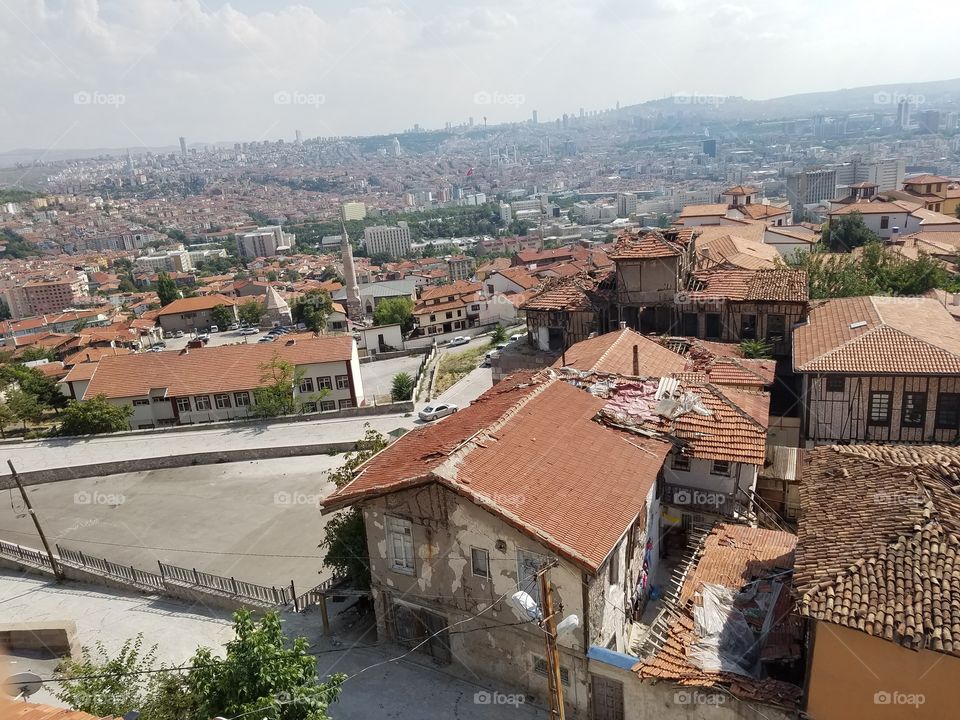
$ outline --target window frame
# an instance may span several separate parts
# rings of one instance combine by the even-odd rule
[[[193,397],[194,405],[196,411],[212,410],[212,404],[209,395],[198,395]],[[201,400],[203,401],[201,404]]]
[[[413,538],[413,525],[410,520],[392,515],[386,515],[385,524],[385,531],[387,542],[387,554],[388,566],[392,571],[408,575],[416,575],[416,556]],[[400,538],[400,545],[403,552],[403,558],[396,557],[397,546],[395,541]]]
[[[348,390],[351,388],[349,375],[343,374],[345,375],[336,375],[336,389],[341,390]]]
[[[824,390],[827,393],[842,393],[846,391],[846,377],[841,375],[825,375]],[[841,386],[840,389],[831,388],[831,384],[836,382],[839,382]]]
[[[787,329],[786,316],[783,314],[775,313],[767,316],[766,321],[767,325],[766,332],[766,340],[782,341],[787,336]],[[779,331],[775,331],[773,327],[775,320],[781,326]]]
[[[234,403],[236,407],[247,407],[251,404],[250,401],[250,395],[249,391],[239,391],[233,393]]]
[[[151,402],[149,398],[145,399],[140,398],[136,398],[132,400],[132,406],[137,407],[150,406]]]
[[[903,392],[901,408],[901,427],[914,428],[921,428],[925,425],[927,406],[927,393],[919,391]],[[918,405],[912,408],[908,408],[908,401],[912,398],[916,398],[919,397],[921,401]],[[918,419],[914,421],[907,421],[909,411],[918,414]]]
[[[337,410],[337,406],[336,401],[330,400],[320,400],[320,412],[332,412]]]
[[[303,377],[300,381],[298,388],[300,393],[311,393],[315,392],[314,387],[314,381],[312,377]]]
[[[316,381],[317,391],[328,390],[333,390],[333,382],[331,376],[317,376]]]
[[[733,466],[733,462],[728,460],[718,460],[714,459],[711,462],[710,474],[715,476],[730,477],[732,476]],[[717,471],[718,464],[726,465],[726,471]]]
[[[935,428],[945,430],[960,430],[960,393],[939,392],[937,398],[937,404],[935,416]],[[944,403],[948,397],[954,403],[954,407],[951,411],[954,416],[954,422],[949,424],[943,421]]]
[[[873,390],[869,392],[868,401],[868,409],[867,418],[868,426],[875,427],[889,427],[891,422],[892,414],[892,391],[882,390]],[[875,418],[875,400],[885,400],[885,417],[879,419]]]
[[[214,396],[214,405],[216,409],[233,409],[232,400],[229,393],[216,393]],[[222,400],[225,404],[221,404]]]
[[[176,408],[179,413],[187,413],[193,411],[193,407],[190,396],[185,396],[181,397],[176,397]]]
[[[490,562],[489,551],[486,549],[471,546],[471,571],[473,576],[491,580],[492,575],[490,567]],[[477,560],[478,554],[485,559],[485,572],[478,572],[478,567]]]
[[[689,472],[691,467],[690,457],[677,452],[672,454],[671,461],[671,469],[680,472]],[[677,460],[683,461],[678,464]],[[684,465],[685,463],[685,467],[681,467]]]

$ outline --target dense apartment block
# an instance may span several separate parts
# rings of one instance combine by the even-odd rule
[[[406,222],[401,222],[396,226],[373,226],[364,228],[364,246],[369,256],[384,256],[390,258],[401,258],[410,255],[411,237],[410,231]]]
[[[264,226],[252,231],[237,235],[238,252],[243,257],[255,258],[260,257],[271,257],[289,252],[295,244],[295,235],[284,232],[280,226]]]

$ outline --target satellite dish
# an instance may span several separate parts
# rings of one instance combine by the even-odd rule
[[[3,684],[3,689],[6,694],[17,699],[24,699],[34,694],[41,688],[43,683],[41,678],[36,674],[29,672],[21,672],[8,677]]]
[[[576,629],[580,626],[579,616],[572,614],[568,616],[557,625],[556,630],[557,636],[561,636]]]

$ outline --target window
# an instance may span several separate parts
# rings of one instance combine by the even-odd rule
[[[229,394],[224,393],[222,394],[215,394],[214,398],[217,409],[228,409],[232,407],[231,400]]]
[[[203,410],[210,410],[212,406],[211,405],[210,396],[195,396],[194,401],[196,410],[200,411]]]
[[[682,313],[682,322],[683,334],[692,337],[697,337],[699,330],[699,317],[697,313]]]
[[[300,380],[299,389],[301,393],[312,393],[314,390],[314,383],[313,378],[307,377]]]
[[[336,402],[331,400],[329,401],[321,401],[320,408],[321,412],[327,412],[336,410]]]
[[[678,471],[686,472],[690,470],[690,457],[679,453],[676,453],[672,455],[671,468]]]
[[[446,319],[452,319],[453,315],[452,311],[446,311],[445,315]]]
[[[318,390],[332,390],[332,380],[328,375],[323,377],[317,377],[316,380]]]
[[[176,400],[176,405],[178,412],[191,412],[191,403],[189,397],[177,397]]]
[[[620,542],[615,547],[608,564],[608,581],[611,586],[619,583],[620,575]]]
[[[436,320],[436,316],[433,314],[431,314],[430,317],[430,322],[435,322]]]
[[[844,392],[845,388],[845,378],[842,376],[827,376],[825,382],[825,387],[826,391],[831,393]]]
[[[238,392],[234,393],[234,402],[237,407],[247,407],[250,403],[250,398],[249,393],[244,391],[245,392]]]
[[[720,339],[721,331],[720,315],[715,313],[709,313],[705,315],[705,329],[704,334],[707,339]]]
[[[741,316],[741,339],[748,340],[756,339],[757,335],[757,315],[745,314]]]
[[[786,320],[784,315],[769,315],[767,318],[767,340],[778,341],[783,340],[786,335]]]
[[[490,578],[489,553],[487,550],[478,548],[471,548],[471,552],[472,572],[474,576]]]
[[[480,308],[480,304],[473,304],[470,309],[474,312],[479,312]]]
[[[888,229],[889,227],[889,216],[881,216],[880,221],[880,228],[883,229]]]
[[[960,394],[956,393],[939,393],[937,402],[936,419],[936,427],[939,429],[960,429]]]
[[[353,401],[350,399],[347,399],[339,401],[339,405],[340,409],[348,409],[354,407]]]
[[[147,429],[153,429],[155,428],[154,424],[140,424],[139,426],[138,424],[138,429],[142,430]]]
[[[395,517],[387,516],[386,521],[386,528],[390,568],[396,571],[408,574],[415,574],[415,563],[413,543],[412,525],[410,521]]]
[[[150,399],[139,399],[139,398],[132,401],[133,406],[150,406]]]
[[[303,413],[313,413],[317,412],[317,402],[304,402],[301,409]]]
[[[336,375],[336,385],[337,389],[350,389],[350,383],[348,375]]]
[[[534,655],[534,671],[541,675],[547,676],[547,664],[544,658]],[[568,668],[561,666],[560,671],[562,685],[569,686],[570,683],[569,678],[569,672]]]
[[[926,411],[926,393],[918,392],[908,392],[904,394],[901,416],[901,426],[906,427],[922,427],[924,423]]]
[[[154,396],[150,399],[155,403],[159,403],[167,401],[168,399],[164,397],[160,396]]]
[[[876,391],[870,393],[869,402],[869,425],[885,426],[890,424],[891,408],[891,393],[887,391]]]
[[[731,462],[722,460],[712,460],[711,474],[715,475],[730,476],[732,467]]]

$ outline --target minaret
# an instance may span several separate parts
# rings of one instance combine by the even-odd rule
[[[346,314],[350,320],[356,323],[362,322],[364,317],[361,299],[355,271],[352,249],[344,222],[341,220],[341,253],[346,294],[346,298],[343,303]]]

